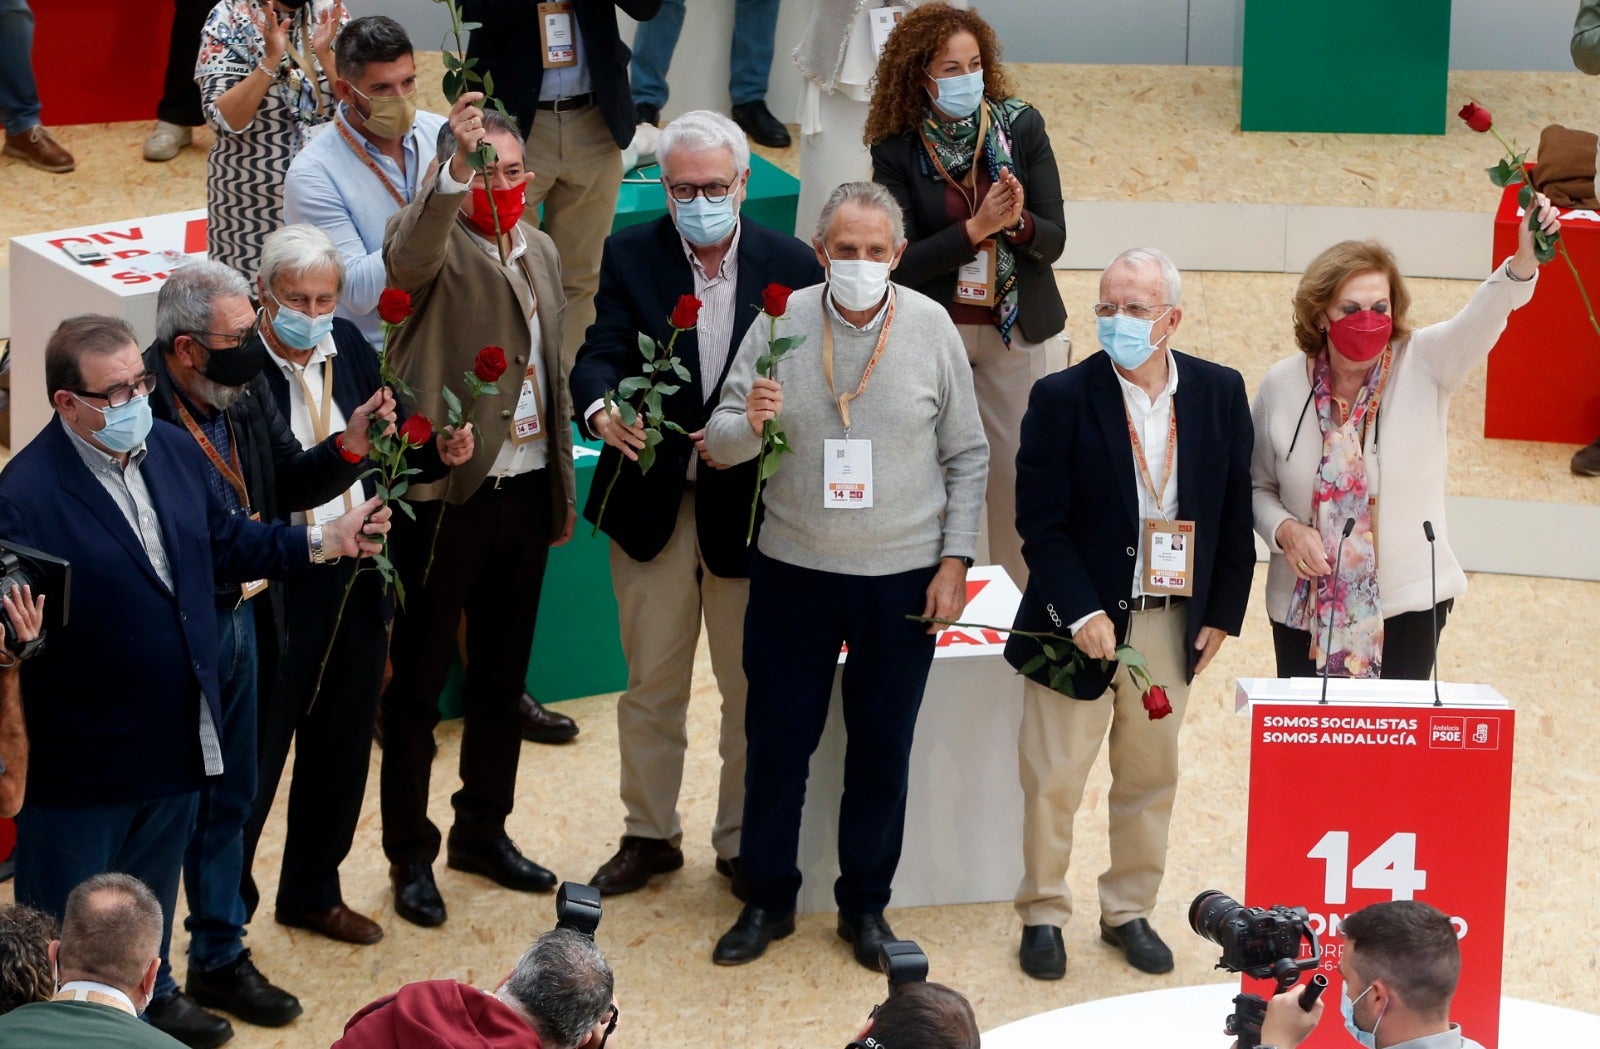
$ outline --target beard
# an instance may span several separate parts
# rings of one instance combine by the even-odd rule
[[[220,384],[200,373],[196,372],[194,376],[196,394],[212,409],[219,412],[225,411],[235,403],[244,391],[244,386],[232,387]]]

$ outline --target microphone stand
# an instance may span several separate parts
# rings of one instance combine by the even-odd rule
[[[1337,547],[1331,582],[1333,592],[1332,599],[1336,606],[1338,592],[1338,582],[1341,569],[1343,544],[1353,531],[1355,523],[1354,516],[1346,518]],[[1331,642],[1334,624],[1334,613],[1330,611],[1325,647],[1320,704],[1327,704],[1327,692],[1329,673],[1331,666]]]
[[[1430,570],[1432,630],[1432,670],[1433,686],[1435,697],[1433,706],[1438,707],[1442,706],[1438,684],[1438,668],[1437,664],[1439,631],[1438,616],[1437,582],[1436,538],[1431,521],[1424,520],[1423,525],[1424,534],[1430,547]]]

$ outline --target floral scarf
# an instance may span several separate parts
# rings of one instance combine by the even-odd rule
[[[1331,389],[1331,365],[1326,351],[1316,359],[1313,371],[1313,392],[1323,440],[1323,451],[1312,501],[1313,525],[1320,533],[1332,564],[1347,518],[1356,520],[1334,572],[1315,581],[1297,580],[1285,625],[1311,633],[1310,655],[1320,669],[1326,664],[1329,676],[1380,678],[1384,630],[1376,568],[1376,537],[1362,444],[1367,424],[1376,418],[1394,350],[1386,349],[1378,366],[1372,368],[1347,417],[1341,425]],[[1331,621],[1334,650],[1325,651]]]
[[[962,120],[946,123],[936,118],[930,110],[920,129],[922,137],[952,179],[962,180],[972,165],[977,148],[979,112]],[[1016,116],[1029,107],[1028,103],[1015,98],[996,101],[985,98],[983,104],[989,108],[989,128],[982,150],[982,159],[991,184],[998,183],[1001,167],[1016,168],[1012,157],[1011,126]],[[1015,254],[1005,237],[995,237],[996,259],[995,301],[991,309],[994,323],[1006,344],[1010,345],[1010,333],[1016,322],[1018,297]],[[941,182],[943,177],[925,151],[921,158],[922,173]]]

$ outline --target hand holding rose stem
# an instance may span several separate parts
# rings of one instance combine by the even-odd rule
[[[496,382],[506,370],[507,364],[504,350],[496,346],[487,346],[476,355],[473,369],[462,374],[470,395],[464,406],[456,394],[446,386],[440,391],[448,411],[447,433],[453,433],[469,422],[477,400],[484,395],[499,394]],[[443,518],[448,508],[448,497],[454,474],[453,468],[446,476],[445,487],[440,499],[440,509],[429,544],[429,552],[423,576],[425,586],[430,575]]]
[[[792,335],[779,339],[776,334],[776,321],[784,315],[792,289],[773,282],[763,290],[762,314],[769,319],[768,351],[757,359],[756,366],[757,375],[776,381],[776,366],[781,359],[804,342],[805,335]],[[778,457],[792,450],[779,420],[775,417],[764,420],[762,427],[762,443],[757,462],[757,478],[747,523],[747,546],[752,542],[757,512],[764,483],[778,468],[780,461]]]

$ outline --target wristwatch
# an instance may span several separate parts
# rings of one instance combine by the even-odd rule
[[[966,556],[950,555],[945,555],[963,563],[966,568],[970,570],[974,566],[975,562],[974,558]]]
[[[312,565],[324,565],[330,563],[330,559],[326,555],[323,538],[325,529],[319,525],[311,525],[307,532],[311,561]],[[337,556],[331,560],[337,560]]]

